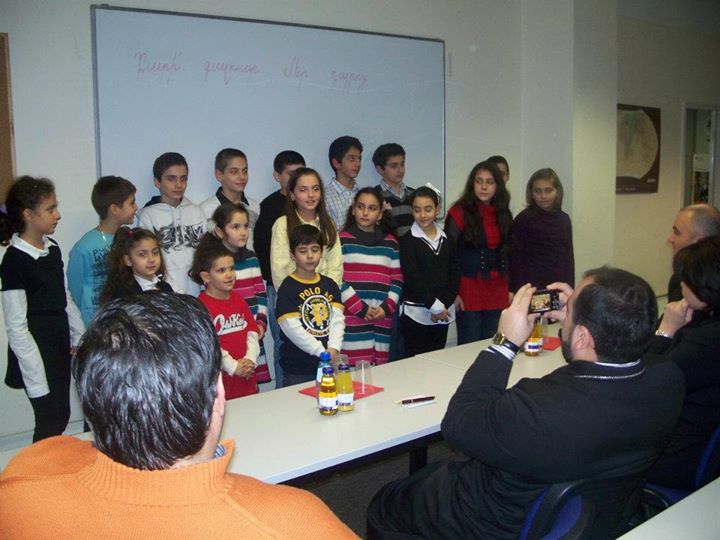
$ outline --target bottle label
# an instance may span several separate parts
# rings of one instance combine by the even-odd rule
[[[339,393],[337,397],[338,406],[349,406],[353,405],[354,399],[354,393]]]
[[[539,353],[541,346],[541,342],[540,340],[532,339],[528,339],[528,340],[525,344],[525,352],[528,353]]]
[[[318,405],[321,410],[332,410],[337,409],[338,405],[338,400],[337,396],[327,396],[329,397],[320,396],[318,400]]]

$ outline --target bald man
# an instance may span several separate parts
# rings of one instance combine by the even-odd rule
[[[720,212],[715,207],[708,204],[694,204],[681,209],[677,214],[672,227],[672,231],[667,240],[673,251],[673,257],[681,249],[698,241],[703,238],[720,234]],[[668,302],[681,300],[680,278],[674,272],[668,283]]]

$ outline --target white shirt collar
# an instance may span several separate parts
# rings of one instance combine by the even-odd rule
[[[435,249],[437,249],[441,239],[447,237],[443,230],[436,224],[436,234],[434,239],[430,239],[422,229],[417,223],[418,222],[414,222],[410,230],[412,236],[423,239],[428,243]]]
[[[49,254],[49,248],[51,247],[52,243],[47,236],[43,236],[43,249],[39,249],[21,238],[18,233],[14,233],[11,238],[10,245],[29,255],[36,260]]]
[[[157,275],[153,280],[149,280],[134,273],[134,277],[143,292],[149,290],[153,290],[157,289],[157,283],[159,282],[159,278]]]

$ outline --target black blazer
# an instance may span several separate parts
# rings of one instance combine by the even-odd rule
[[[476,536],[484,538],[513,538],[518,536],[528,510],[541,491],[550,484],[587,478],[603,478],[639,474],[648,469],[661,453],[676,422],[682,404],[683,384],[679,369],[671,362],[649,368],[640,360],[626,364],[606,365],[575,360],[540,379],[523,379],[510,389],[505,389],[513,363],[491,348],[483,352],[469,369],[449,405],[442,423],[442,434],[447,441],[470,457],[469,461],[449,464],[440,489],[440,512],[472,521],[465,526]]]

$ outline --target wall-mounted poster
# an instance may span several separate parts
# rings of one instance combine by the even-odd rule
[[[656,193],[658,189],[660,154],[660,109],[651,107],[617,104],[617,152],[616,193]]]

